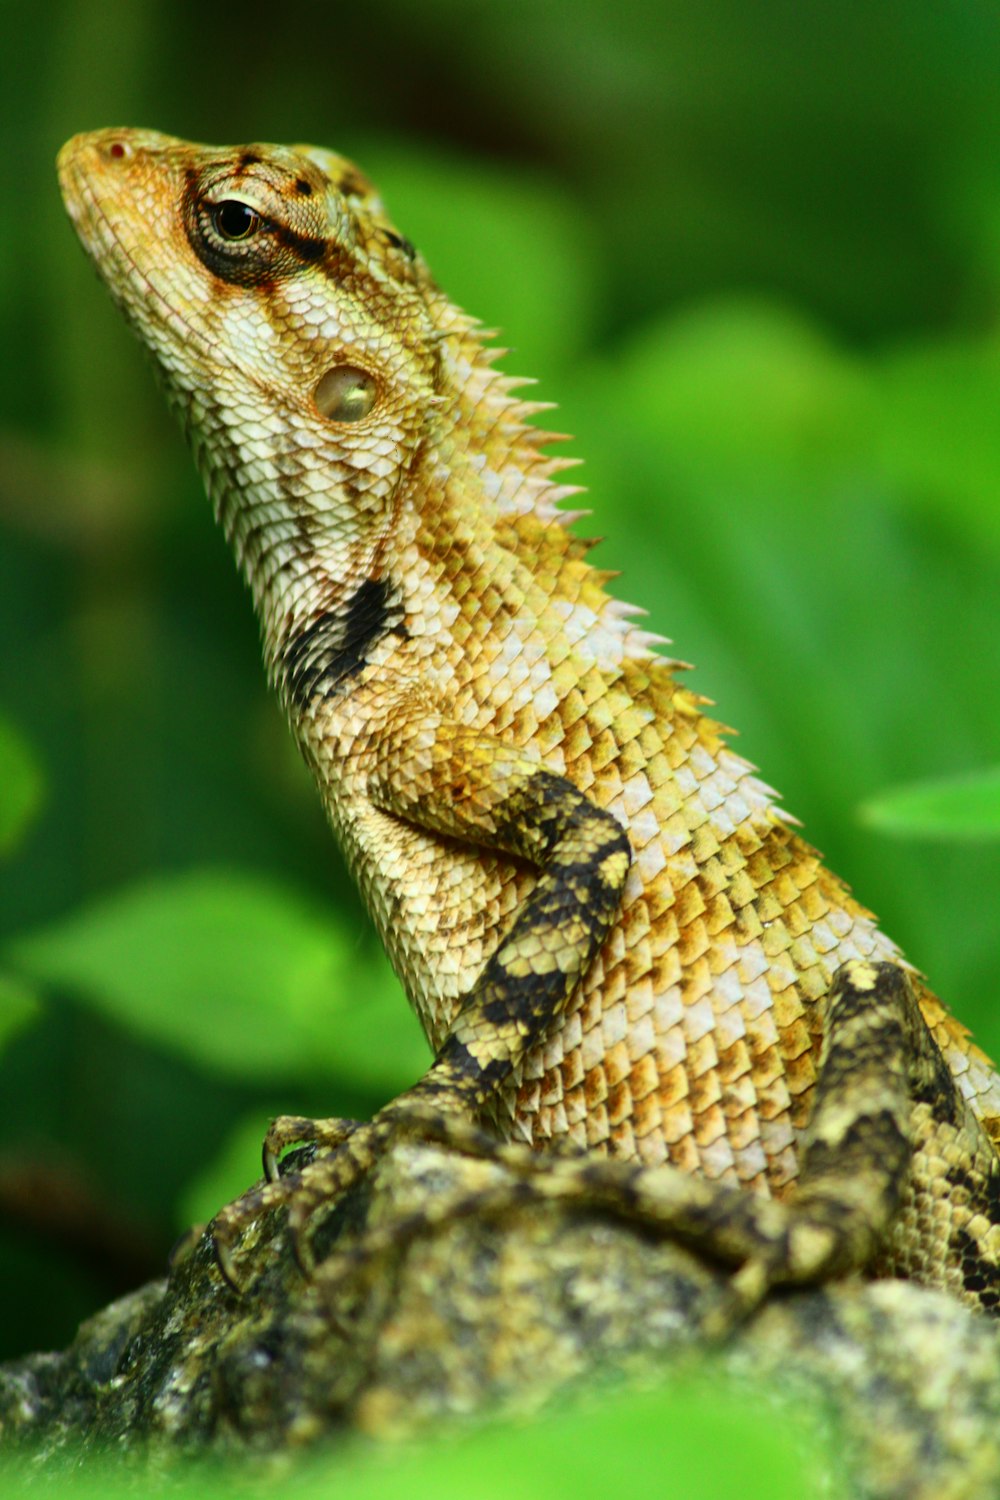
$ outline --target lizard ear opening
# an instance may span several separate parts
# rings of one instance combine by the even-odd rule
[[[328,370],[318,381],[313,394],[314,403],[321,415],[332,421],[346,423],[360,421],[370,413],[375,403],[377,392],[376,380],[366,371],[350,365],[340,365]]]

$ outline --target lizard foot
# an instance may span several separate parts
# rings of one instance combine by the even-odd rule
[[[822,1235],[814,1222],[807,1232],[785,1205],[754,1196],[735,1186],[705,1182],[669,1165],[654,1167],[591,1157],[577,1150],[540,1153],[521,1143],[505,1143],[458,1118],[415,1114],[392,1142],[401,1138],[435,1144],[502,1168],[500,1176],[474,1186],[434,1192],[412,1210],[395,1211],[390,1199],[386,1216],[338,1242],[314,1269],[315,1282],[326,1292],[384,1265],[409,1244],[463,1218],[501,1217],[528,1208],[560,1203],[584,1213],[606,1215],[661,1233],[725,1266],[738,1267],[703,1316],[703,1334],[714,1341],[726,1338],[758,1307],[773,1286],[787,1280],[812,1280],[820,1277],[840,1242]],[[336,1164],[328,1160],[314,1162],[308,1172]]]
[[[342,1146],[357,1131],[365,1128],[359,1121],[341,1118],[315,1120],[292,1116],[280,1116],[272,1121],[265,1136],[262,1150],[264,1178],[219,1211],[208,1226],[220,1270],[228,1283],[237,1292],[245,1291],[247,1276],[236,1254],[237,1246],[254,1221],[272,1210],[293,1205],[303,1174],[313,1162],[315,1150],[333,1151]],[[285,1164],[278,1163],[280,1154],[290,1146],[303,1146],[310,1153],[305,1163],[289,1156]],[[293,1245],[305,1273],[311,1269],[308,1259],[303,1259],[299,1240],[293,1237]]]
[[[397,1140],[418,1140],[447,1147],[474,1156],[489,1157],[504,1149],[518,1152],[527,1148],[508,1148],[479,1126],[424,1100],[404,1095],[367,1122],[336,1118],[317,1120],[283,1115],[272,1121],[262,1144],[264,1179],[218,1212],[209,1225],[220,1270],[235,1291],[244,1291],[247,1277],[239,1262],[237,1246],[251,1224],[264,1214],[281,1207],[288,1209],[288,1227],[295,1254],[304,1275],[312,1276],[317,1266],[312,1234],[319,1219],[374,1167],[380,1158]],[[435,1204],[429,1214],[413,1215],[414,1225],[400,1225],[398,1232],[404,1241],[419,1230],[421,1219],[428,1230],[449,1216]],[[369,1236],[363,1233],[360,1253],[349,1256],[352,1266],[368,1256]],[[304,1162],[296,1151],[282,1160],[282,1153],[293,1147],[306,1147],[310,1153]],[[372,1250],[386,1236],[373,1232]],[[398,1233],[394,1226],[388,1241]]]
[[[522,1143],[506,1143],[463,1116],[443,1110],[438,1102],[420,1097],[419,1086],[365,1123],[283,1117],[272,1123],[263,1146],[269,1179],[220,1214],[214,1222],[217,1252],[227,1278],[237,1287],[241,1284],[232,1252],[235,1237],[255,1215],[279,1205],[287,1206],[289,1231],[302,1272],[328,1289],[380,1265],[411,1242],[461,1218],[499,1216],[533,1205],[560,1202],[586,1211],[605,1213],[667,1233],[726,1264],[739,1266],[706,1332],[722,1338],[755,1309],[773,1284],[787,1278],[790,1225],[786,1208],[731,1186],[709,1183],[669,1166],[653,1167],[595,1158],[566,1143],[552,1143],[543,1154]],[[432,1144],[503,1168],[499,1180],[429,1196],[417,1209],[394,1212],[390,1203],[386,1218],[340,1240],[328,1254],[317,1256],[314,1238],[332,1207],[396,1145],[407,1142]],[[294,1156],[278,1164],[280,1151],[306,1143],[323,1151],[300,1165]]]

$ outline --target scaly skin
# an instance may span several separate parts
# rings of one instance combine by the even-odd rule
[[[267,665],[349,865],[438,1059],[426,1080],[342,1149],[274,1189],[307,1215],[407,1121],[447,1135],[443,1119],[489,1121],[507,1141],[570,1143],[630,1165],[542,1162],[538,1191],[574,1191],[647,1218],[753,1271],[756,1289],[866,1265],[945,1286],[978,1306],[996,1307],[1000,1237],[994,1140],[1000,1133],[1000,1079],[951,1018],[844,885],[790,827],[763,786],[625,606],[611,598],[559,505],[569,494],[531,416],[470,320],[444,297],[356,167],[319,148],[204,148],[145,131],[115,130],[74,138],[59,158],[63,192],[77,231],[112,294],[155,359],[255,601]],[[344,1128],[279,1121],[271,1144],[309,1136],[334,1146]]]

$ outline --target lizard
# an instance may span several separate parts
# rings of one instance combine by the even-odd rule
[[[309,1225],[395,1139],[421,1135],[515,1164],[528,1196],[560,1197],[633,1218],[730,1267],[733,1304],[749,1311],[774,1287],[858,1274],[910,1276],[992,1314],[1000,1307],[1000,1078],[964,1029],[797,829],[654,637],[613,594],[563,505],[575,493],[544,429],[477,323],[448,300],[358,167],[325,148],[260,145],[213,149],[141,129],[105,129],[72,138],[58,158],[63,197],[83,247],[157,367],[254,600],[267,668],[346,860],[436,1059],[421,1080],[366,1123],[279,1117],[264,1138],[265,1182],[219,1212],[211,1226],[224,1272],[238,1282],[234,1250],[253,1215],[282,1202],[309,1271]],[[312,1145],[312,1159],[278,1162],[287,1146]]]

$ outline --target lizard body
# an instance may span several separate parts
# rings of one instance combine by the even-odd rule
[[[864,1266],[913,1276],[993,1311],[1000,1303],[1000,1080],[967,1035],[783,814],[628,608],[613,598],[559,505],[571,494],[532,417],[470,319],[448,302],[356,167],[327,150],[262,146],[218,150],[127,129],[74,138],[59,159],[64,196],[78,232],[107,285],[155,359],[190,438],[216,512],[255,598],[267,665],[349,865],[438,1059],[423,1083],[386,1110],[368,1140],[332,1122],[277,1122],[272,1147],[305,1137],[339,1150],[273,1186],[304,1217],[373,1151],[395,1125],[487,1120],[506,1141],[586,1147],[583,1162],[552,1158],[550,1185],[615,1202],[734,1262],[766,1267],[756,1287]]]

